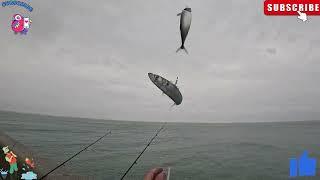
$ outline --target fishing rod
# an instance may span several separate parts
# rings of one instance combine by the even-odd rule
[[[83,149],[78,152],[71,157],[66,160],[50,171],[46,174],[42,176],[39,180],[42,180],[43,179],[54,171],[59,168],[72,159],[85,150],[96,143],[109,134],[111,134],[111,131],[108,131],[108,132],[98,139],[92,143],[87,146]]]
[[[156,133],[151,139],[140,154],[138,156],[127,170],[123,175],[121,178],[121,180],[125,179],[124,178],[132,168],[135,164],[137,164],[138,159],[139,159],[146,150],[151,144],[153,141],[164,127],[166,125],[166,121],[161,127],[161,128],[158,129]]]

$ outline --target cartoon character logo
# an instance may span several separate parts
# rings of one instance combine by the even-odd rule
[[[18,171],[17,160],[17,155],[16,155],[11,151],[10,151],[8,146],[4,147],[2,149],[5,155],[5,160],[10,164],[10,168],[9,173],[12,174],[13,174],[13,173]]]
[[[35,164],[33,160],[34,159],[30,160],[28,157],[27,159],[26,157],[25,162],[28,166],[28,167],[33,168],[35,168]]]
[[[18,33],[25,34],[27,33],[29,28],[30,28],[30,24],[32,23],[31,19],[28,17],[23,17],[23,16],[19,14],[15,14],[13,17],[12,23],[11,25],[12,29],[16,35]]]

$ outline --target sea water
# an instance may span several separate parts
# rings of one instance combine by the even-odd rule
[[[320,122],[315,121],[311,122],[271,123],[241,123],[219,124],[175,123],[168,123],[165,128],[142,156],[127,176],[127,180],[143,180],[144,173],[153,167],[171,167],[170,180],[275,180],[289,178],[289,159],[300,156],[304,150],[308,150],[310,155],[320,160]],[[102,120],[46,116],[5,112],[0,112],[0,129],[31,149],[41,157],[51,159],[53,167],[71,156],[101,136],[108,130],[112,130],[112,134],[106,137],[73,159],[65,165],[73,174],[80,175],[93,176],[99,180],[118,180],[142,150],[162,123],[135,122]],[[317,176],[310,179],[320,179],[319,165],[317,171]]]

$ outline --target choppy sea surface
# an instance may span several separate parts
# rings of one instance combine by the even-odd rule
[[[289,179],[289,158],[299,156],[304,150],[308,150],[311,156],[320,160],[320,122],[314,121],[312,122],[269,123],[192,124],[188,123],[168,123],[165,128],[129,173],[126,179],[131,180],[142,180],[145,172],[154,167],[171,167],[171,173],[170,180],[262,180]],[[118,180],[134,160],[161,125],[161,123],[133,122],[57,117],[7,112],[0,112],[0,126],[1,130],[36,152],[39,156],[50,159],[57,164],[65,160],[105,133],[107,129],[112,130],[112,134],[108,136],[66,164],[73,174],[94,176],[98,180]],[[316,176],[307,179],[320,179],[320,170],[318,164]]]

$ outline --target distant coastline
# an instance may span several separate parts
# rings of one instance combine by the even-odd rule
[[[0,108],[0,114],[3,113],[13,114],[22,115],[26,115],[26,116],[30,115],[34,115],[52,118],[63,118],[71,120],[82,121],[92,120],[101,121],[113,121],[121,123],[121,122],[125,123],[129,122],[140,123],[162,123],[165,121],[146,121],[140,120],[142,121],[126,120],[104,119],[100,118],[83,117],[69,116],[57,115],[53,115],[37,113],[21,112],[6,110],[1,110]],[[299,123],[297,124],[304,123],[320,123],[320,118],[319,120],[315,120],[287,121],[272,121],[264,122],[260,121],[254,122],[175,122],[169,122],[167,123],[174,124],[210,124],[217,125],[222,124],[220,125],[233,124],[254,124],[258,123],[261,124],[280,123],[295,123],[293,124]]]

